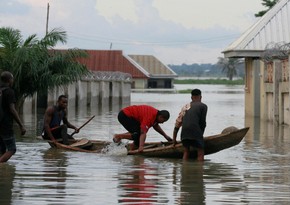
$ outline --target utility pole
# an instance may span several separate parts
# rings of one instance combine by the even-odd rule
[[[50,7],[48,2],[47,7],[47,13],[46,26],[46,34],[48,33],[48,29],[49,15],[49,7]]]

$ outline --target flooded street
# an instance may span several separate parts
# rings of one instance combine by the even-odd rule
[[[28,115],[23,117],[28,130],[26,137],[17,137],[17,152],[8,163],[0,164],[0,205],[31,205],[62,204],[66,205],[119,204],[204,204],[212,205],[237,204],[290,204],[290,185],[290,137],[289,126],[274,127],[272,123],[260,121],[256,119],[244,119],[244,93],[243,86],[205,85],[177,85],[177,89],[197,88],[201,89],[203,93],[202,101],[208,105],[207,125],[205,136],[219,134],[225,127],[234,126],[241,128],[249,126],[250,129],[243,141],[239,145],[212,155],[206,155],[204,163],[193,161],[184,162],[180,159],[145,158],[136,156],[127,156],[125,146],[126,140],[122,146],[110,145],[107,152],[101,154],[83,153],[51,149],[47,143],[35,138],[41,132],[42,114],[35,119]],[[77,110],[69,109],[69,121],[80,127],[92,114],[97,116],[77,134],[73,137],[112,141],[113,134],[124,132],[124,128],[117,122],[117,114],[123,105],[100,109],[96,108]],[[168,135],[172,136],[175,120],[182,106],[190,100],[190,94],[148,93],[131,93],[131,104],[148,104],[160,109],[167,109],[171,115],[170,119],[161,126]],[[148,134],[147,141],[165,141],[162,136],[151,129]]]

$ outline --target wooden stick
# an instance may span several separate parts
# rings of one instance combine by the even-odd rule
[[[94,114],[90,119],[86,121],[83,125],[78,128],[78,131],[90,122],[95,116]],[[72,137],[73,135],[77,133],[75,130],[70,136]]]

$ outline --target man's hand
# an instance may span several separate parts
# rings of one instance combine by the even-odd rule
[[[169,142],[173,141],[171,137],[167,136],[164,137],[167,139],[168,143]]]
[[[26,131],[25,127],[23,126],[20,127],[21,131],[21,135],[25,135]]]
[[[138,151],[139,152],[143,152],[144,148],[143,146],[139,146]]]
[[[54,137],[50,139],[52,140],[51,141],[55,144],[59,143],[58,142]]]
[[[177,143],[176,139],[173,139],[173,144],[174,148]]]

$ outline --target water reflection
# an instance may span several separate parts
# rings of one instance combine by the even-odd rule
[[[7,205],[11,204],[12,200],[12,195],[13,185],[15,174],[15,166],[7,163],[0,163],[0,204]]]
[[[237,204],[289,204],[290,184],[290,130],[289,126],[276,126],[269,122],[262,122],[257,118],[244,119],[244,98],[242,86],[186,85],[190,88],[197,87],[203,91],[203,100],[209,107],[206,136],[219,133],[224,128],[232,125],[241,128],[249,125],[250,129],[245,138],[239,145],[208,156],[202,165],[193,161],[186,164],[180,159],[174,159],[142,158],[134,156],[119,155],[121,150],[117,150],[104,154],[93,154],[52,150],[48,144],[35,139],[37,125],[42,122],[43,112],[31,120],[28,115],[25,121],[29,133],[25,138],[17,137],[17,152],[8,164],[0,164],[0,205],[4,201],[13,204],[29,205],[34,204],[120,204],[204,204],[212,205]],[[75,138],[84,138],[111,141],[113,133],[119,133],[124,131],[122,126],[118,122],[116,117],[122,105],[102,108],[92,107],[83,111],[72,110],[69,114],[70,121],[77,126],[82,125],[92,114],[97,116],[77,134]],[[131,104],[147,104],[170,111],[171,118],[161,126],[168,134],[172,133],[174,122],[182,106],[190,100],[190,96],[186,94],[142,93],[132,93]],[[163,140],[162,136],[150,129],[147,141],[158,141]],[[20,130],[16,127],[16,133]]]
[[[285,155],[288,156],[290,152],[290,127],[287,125],[283,125],[275,126],[273,123],[250,118],[246,118],[246,125],[251,127],[246,137],[246,143],[249,147],[253,147],[253,145],[262,146],[263,150],[267,152],[271,155],[271,153],[276,155],[274,156],[280,155],[281,157]]]
[[[67,159],[66,155],[62,152],[58,150],[54,149],[49,149],[45,151],[44,151],[42,155],[43,161],[44,162],[43,167],[43,182],[44,182],[43,186],[44,188],[49,190],[50,194],[52,194],[55,198],[60,199],[64,199],[66,196],[66,185],[67,173],[66,169],[68,165],[67,164]],[[40,195],[37,197],[44,197],[48,194],[44,195]]]
[[[200,204],[198,205],[206,204],[205,201],[205,190],[203,177],[204,173],[204,166],[202,162],[186,162],[182,164],[181,169],[180,190],[180,198],[179,200],[180,204]]]
[[[215,204],[240,204],[241,200],[244,195],[244,191],[247,190],[247,186],[244,182],[243,178],[243,174],[238,168],[238,167],[232,164],[220,163],[215,163],[207,161],[204,166],[204,181],[206,188],[206,201]]]
[[[121,204],[152,204],[161,203],[165,204],[169,201],[163,199],[161,200],[162,196],[159,196],[158,192],[160,192],[159,187],[161,183],[158,177],[159,172],[158,167],[152,166],[148,163],[146,163],[144,158],[140,157],[134,157],[131,162],[129,166],[129,170],[127,169],[120,171],[118,180],[119,184],[118,188],[120,193],[119,194],[119,198],[118,202]]]

